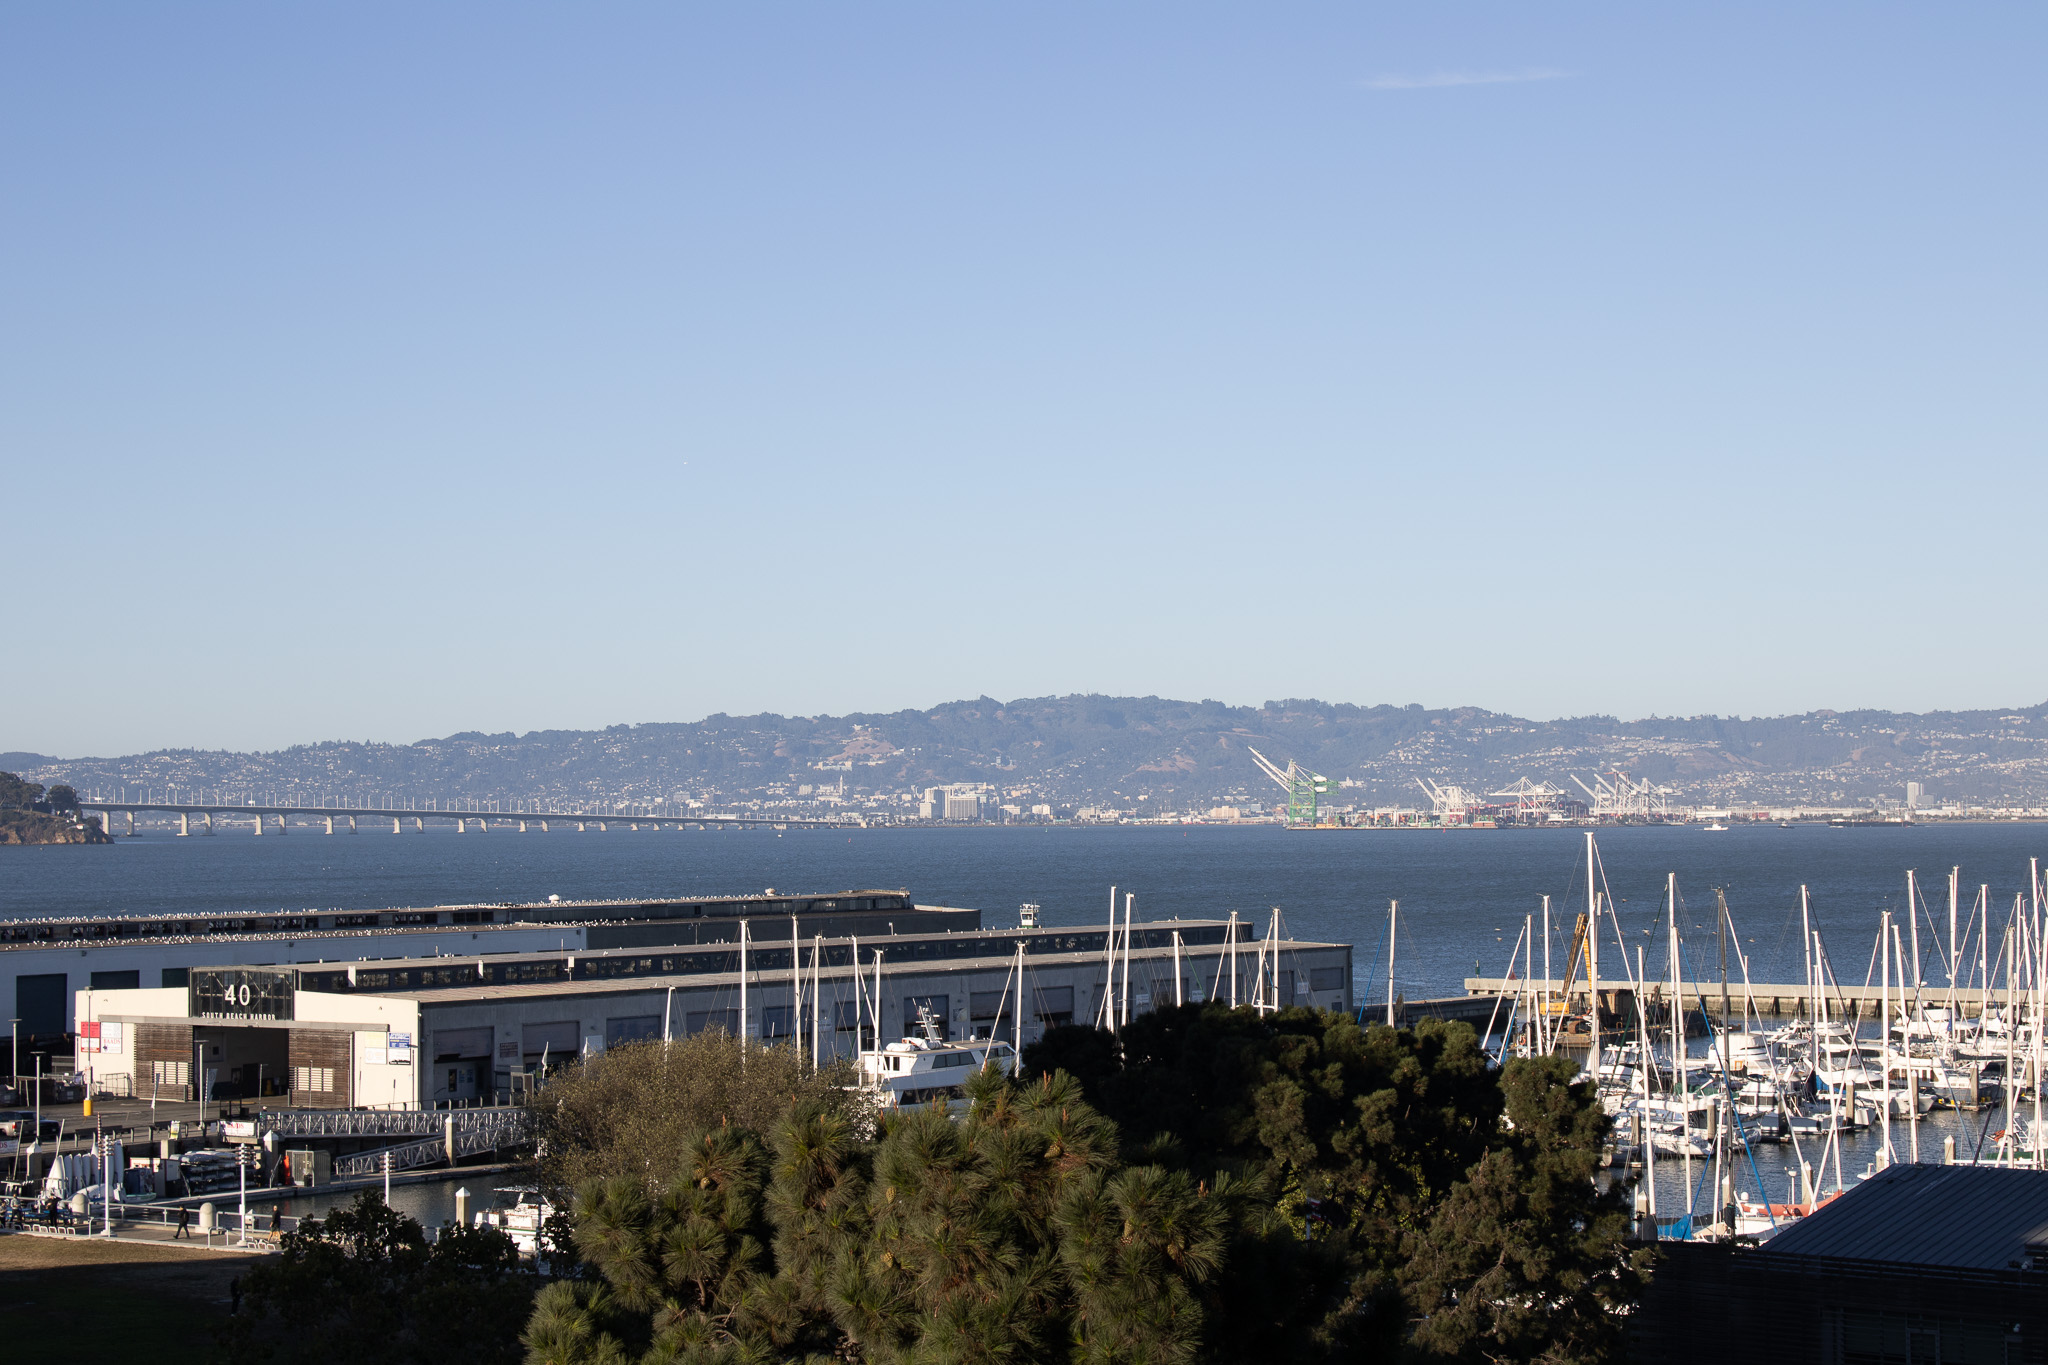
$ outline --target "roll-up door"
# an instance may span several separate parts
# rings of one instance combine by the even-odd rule
[[[1074,1010],[1074,988],[1070,986],[1043,988],[1034,989],[1034,1012],[1039,1019],[1049,1022],[1071,1022]]]
[[[442,1061],[475,1058],[490,1058],[492,1050],[492,1028],[488,1026],[462,1029],[437,1029],[431,1037],[432,1054],[435,1061]]]
[[[550,1063],[571,1059],[579,1054],[581,1042],[580,1025],[576,1020],[522,1025],[522,1053],[528,1060],[538,1061],[545,1052]]]

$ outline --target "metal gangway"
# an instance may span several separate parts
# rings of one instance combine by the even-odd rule
[[[257,1119],[259,1133],[276,1133],[280,1140],[316,1138],[400,1138],[409,1140],[335,1159],[332,1170],[336,1179],[361,1177],[449,1162],[527,1142],[531,1132],[530,1112],[523,1106],[483,1106],[442,1110],[280,1110],[260,1112]]]

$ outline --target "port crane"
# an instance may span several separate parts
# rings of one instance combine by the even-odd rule
[[[1574,773],[1570,777],[1592,801],[1591,814],[1597,818],[1606,817],[1668,818],[1670,788],[1661,787],[1647,780],[1635,781],[1618,769],[1607,775],[1594,774],[1594,786],[1590,787]]]
[[[1562,809],[1563,789],[1546,781],[1536,782],[1525,776],[1509,787],[1491,794],[1489,800],[1506,801],[1513,809],[1519,822],[1528,823],[1546,814]]]
[[[1264,773],[1288,792],[1287,823],[1291,826],[1302,825],[1313,826],[1319,822],[1319,797],[1329,792],[1328,778],[1301,767],[1290,758],[1284,771],[1254,748],[1246,747]]]
[[[1418,784],[1430,798],[1434,815],[1440,823],[1454,823],[1464,819],[1468,811],[1484,804],[1477,795],[1456,784],[1436,785],[1427,779],[1417,777]]]

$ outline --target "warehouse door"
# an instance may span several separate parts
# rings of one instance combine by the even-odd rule
[[[69,1005],[67,998],[67,977],[64,973],[22,975],[16,976],[16,1007],[14,1013],[20,1020],[21,1036],[25,1039],[56,1039],[68,1033]]]

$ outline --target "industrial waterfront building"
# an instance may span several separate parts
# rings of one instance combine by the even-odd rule
[[[979,928],[979,911],[920,905],[900,888],[788,896],[773,891],[743,896],[449,905],[365,911],[311,910],[254,915],[118,915],[88,918],[29,918],[0,923],[0,999],[11,1000],[24,1062],[33,1051],[69,1056],[79,1016],[72,1009],[78,991],[185,987],[192,967],[287,966],[386,958],[594,951],[652,945],[682,945],[737,940],[741,921],[772,921],[784,930],[793,915],[805,935],[879,935],[898,931]]]
[[[732,934],[664,943],[577,946],[317,960],[308,952],[289,965],[247,966],[220,960],[184,968],[183,985],[85,987],[74,992],[80,1031],[78,1066],[99,1089],[167,1099],[264,1100],[278,1108],[416,1107],[507,1102],[556,1064],[627,1043],[682,1037],[712,1029],[773,1043],[804,1035],[821,1056],[845,1056],[914,1031],[928,1018],[947,1037],[999,1036],[1029,1044],[1058,1024],[1132,1015],[1181,1001],[1353,1008],[1351,945],[1258,939],[1253,925],[1233,920],[1170,920],[1130,926],[1128,949],[1111,947],[1109,927],[981,929],[977,912],[917,907],[915,933],[870,911],[876,932],[831,926],[836,898],[815,898],[812,917],[728,912]],[[747,922],[744,968],[737,920]]]

